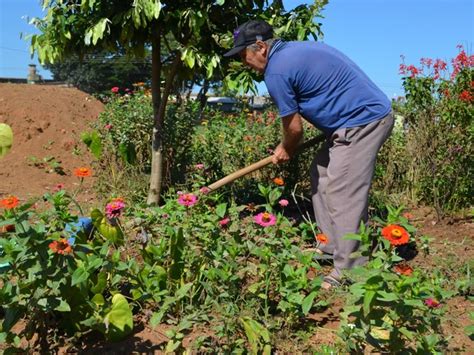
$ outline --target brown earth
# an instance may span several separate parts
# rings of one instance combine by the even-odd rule
[[[22,200],[39,196],[48,191],[52,191],[57,184],[63,184],[69,192],[79,185],[79,179],[72,174],[74,167],[91,167],[93,159],[80,139],[80,135],[103,109],[103,105],[91,96],[73,88],[17,84],[0,84],[0,123],[8,123],[14,131],[14,144],[11,151],[0,161],[0,198],[10,195],[16,195]],[[412,221],[422,234],[432,238],[430,254],[419,253],[412,262],[414,266],[426,268],[433,266],[439,267],[447,278],[459,276],[459,269],[473,260],[474,228],[472,218],[460,217],[438,221],[432,210],[425,208],[417,208],[410,211],[413,215]],[[164,334],[166,327],[149,328],[145,322],[138,322],[135,334],[119,344],[105,344],[96,340],[84,348],[84,353],[154,353],[168,341]],[[473,303],[461,295],[450,300],[446,306],[447,310],[443,322],[443,329],[449,343],[449,352],[474,352],[473,342],[464,334],[463,328],[470,324],[469,313],[474,311]],[[338,315],[341,307],[337,303],[337,295],[327,295],[333,306],[324,312],[311,315],[307,321],[313,322],[316,328],[314,336],[308,339],[308,344],[317,347],[324,344],[329,345],[337,343],[336,331],[339,325]],[[184,343],[188,343],[198,335],[211,335],[210,330],[197,329],[187,336]],[[80,195],[90,200],[93,196],[92,186],[93,178],[85,180],[86,190],[90,191]]]
[[[72,174],[74,168],[91,166],[92,158],[80,138],[81,133],[87,130],[90,122],[96,119],[98,115],[103,109],[102,103],[85,93],[73,88],[55,86],[20,84],[0,84],[0,123],[6,123],[12,127],[14,138],[13,146],[9,153],[0,160],[0,198],[9,195],[15,195],[23,201],[31,197],[36,197],[54,189],[56,185],[63,184],[67,190],[72,191],[79,183],[79,179]],[[89,190],[94,179],[85,179],[84,183],[85,191]],[[90,195],[86,192],[81,195],[83,199]]]

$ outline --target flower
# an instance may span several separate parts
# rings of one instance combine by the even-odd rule
[[[15,196],[10,196],[1,200],[0,201],[0,206],[1,206],[6,209],[12,209],[18,206],[19,202],[19,199]]]
[[[211,190],[207,187],[201,187],[199,191],[200,191],[200,193],[204,194],[204,195],[209,193]]]
[[[409,235],[408,233],[403,227],[396,225],[391,224],[383,228],[381,233],[383,237],[389,241],[391,245],[402,245],[408,243],[409,239]]]
[[[468,103],[474,100],[472,99],[474,98],[469,91],[465,90],[464,90],[460,93],[459,98],[460,100]]]
[[[329,242],[329,238],[324,234],[320,233],[315,236],[315,239],[321,244],[327,244]]]
[[[55,191],[53,192],[58,192],[62,190],[63,190],[65,185],[63,183],[60,183],[56,184],[53,190]]]
[[[90,168],[84,167],[80,167],[73,170],[75,171],[73,172],[75,176],[83,178],[84,177],[89,177],[92,175],[92,171]]]
[[[403,217],[409,220],[414,218],[413,214],[412,214],[408,212],[404,212],[402,215]]]
[[[261,212],[254,217],[254,221],[261,226],[265,227],[273,225],[276,223],[276,218],[273,214],[266,212]]]
[[[437,308],[441,306],[441,304],[440,302],[433,298],[429,298],[424,301],[425,305],[429,307],[430,308]]]
[[[54,241],[49,244],[49,248],[55,253],[65,255],[72,253],[72,247],[69,242],[69,241],[64,238],[62,238],[58,241]]]
[[[180,204],[184,206],[188,207],[192,206],[197,203],[198,199],[196,195],[190,193],[188,194],[182,193],[184,194],[179,195],[178,202]]]
[[[113,125],[109,123],[107,124],[103,127],[107,130],[108,130],[112,129]]]
[[[289,201],[285,199],[281,199],[279,202],[279,204],[281,207],[285,207],[288,206],[289,202]]]
[[[280,186],[284,185],[284,180],[282,178],[278,177],[277,177],[273,179],[273,181],[276,185]]]
[[[112,87],[111,90],[112,93],[118,93],[119,91],[119,87]]]
[[[197,163],[194,167],[196,168],[194,169],[200,170],[204,169],[204,164],[200,163],[198,165]]]
[[[219,225],[222,227],[224,227],[230,222],[230,218],[226,217],[219,221]]]
[[[410,266],[406,263],[399,263],[393,267],[393,271],[398,274],[406,276],[410,276],[413,272],[413,270],[411,266]]]
[[[121,214],[125,206],[124,200],[121,198],[116,198],[111,201],[111,202],[107,204],[105,208],[106,212],[106,216],[110,219],[120,217]]]

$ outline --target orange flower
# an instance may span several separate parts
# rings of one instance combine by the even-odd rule
[[[69,243],[65,238],[62,238],[58,241],[54,241],[49,244],[49,248],[55,253],[65,255],[72,253],[72,247]]]
[[[11,209],[16,207],[19,203],[19,199],[17,197],[13,196],[10,196],[1,200],[0,199],[0,204],[3,208],[7,209]]]
[[[329,242],[329,238],[324,234],[320,233],[321,234],[317,234],[315,238],[316,238],[316,239],[320,244],[324,244],[324,245],[328,243]]]
[[[280,186],[284,185],[284,180],[282,178],[278,177],[277,177],[273,179],[273,181],[276,185]]]
[[[408,243],[409,239],[409,235],[407,231],[402,227],[397,225],[389,225],[383,228],[381,233],[383,237],[389,241],[391,245],[402,245]]]
[[[413,273],[413,269],[406,263],[401,263],[399,264],[398,264],[393,267],[393,271],[401,275],[409,276]]]
[[[90,177],[92,174],[92,170],[89,168],[85,167],[82,167],[74,169],[74,175],[78,177]]]

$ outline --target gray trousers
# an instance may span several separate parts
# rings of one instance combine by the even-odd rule
[[[346,240],[342,237],[349,233],[358,233],[361,221],[367,224],[368,216],[368,196],[374,172],[377,153],[392,131],[394,120],[391,113],[382,119],[360,127],[338,129],[328,138],[323,147],[316,155],[311,166],[312,199],[315,217],[319,228],[330,240],[326,245],[321,245],[320,249],[327,253],[333,254],[334,266],[331,276],[338,278],[342,277],[342,270],[363,264],[367,261],[365,257],[351,258],[350,254],[358,250],[359,242],[354,240]]]

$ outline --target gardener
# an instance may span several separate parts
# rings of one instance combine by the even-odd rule
[[[234,31],[234,47],[225,56],[239,55],[245,65],[263,74],[270,95],[276,104],[282,118],[283,134],[282,141],[274,150],[273,163],[277,164],[289,161],[303,137],[302,117],[326,134],[327,139],[323,147],[316,155],[311,167],[312,200],[317,225],[330,241],[318,251],[332,256],[335,268],[324,278],[322,287],[326,289],[340,285],[344,270],[366,263],[365,257],[351,257],[352,253],[358,250],[359,242],[342,238],[349,233],[357,233],[361,222],[368,223],[368,196],[378,151],[391,132],[393,125],[390,101],[356,64],[339,51],[325,44],[310,41],[288,42],[273,38],[273,28],[262,20],[252,20],[241,25]]]

